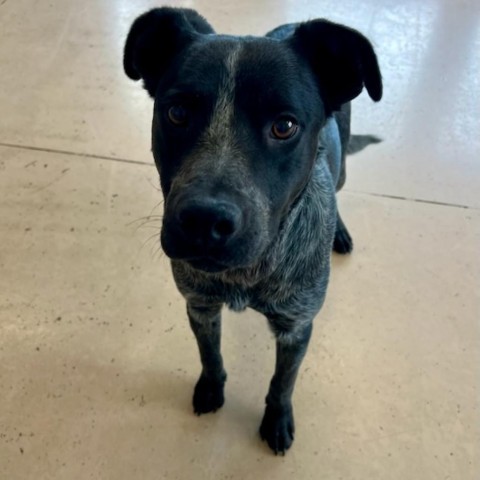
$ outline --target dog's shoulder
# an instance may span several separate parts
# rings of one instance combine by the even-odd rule
[[[265,36],[271,38],[282,40],[287,38],[293,35],[296,29],[301,23],[289,23],[287,24],[283,24],[268,32]]]

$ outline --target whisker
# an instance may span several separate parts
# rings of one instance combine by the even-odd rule
[[[150,212],[147,216],[140,217],[128,223],[127,226],[135,228],[135,234],[141,228],[147,229],[156,231],[155,233],[149,236],[143,242],[140,248],[140,253],[151,242],[150,253],[154,260],[160,251],[160,259],[163,253],[159,239],[161,231],[161,226],[163,219],[163,212],[160,214],[154,214],[155,210],[160,208],[164,201],[163,199],[154,205]],[[151,186],[157,189],[154,185],[149,182]],[[154,252],[155,245],[158,246]]]
[[[156,218],[148,219],[148,218],[144,220],[139,224],[135,227],[135,234],[141,228],[158,228],[159,231],[161,228],[161,220]]]
[[[153,260],[161,260],[165,254],[162,249],[161,246],[160,242],[159,241],[157,248],[152,257]],[[159,257],[156,259],[157,255]]]
[[[157,191],[161,192],[161,188],[160,188],[152,183],[151,178],[148,178],[147,176],[147,181],[149,184],[151,186]]]
[[[126,226],[130,226],[137,222],[139,222],[145,220],[161,220],[163,217],[163,215],[150,215],[142,217],[141,217],[134,220],[126,224]]]
[[[159,231],[156,232],[156,233],[148,237],[143,243],[140,249],[141,252],[144,248],[145,248],[148,243],[155,239],[158,239],[159,237]]]
[[[157,230],[160,234],[161,228],[157,225],[158,226],[145,224],[140,227],[147,229],[152,229]]]
[[[150,212],[150,215],[148,216],[151,216],[154,210],[164,203],[164,199],[160,200],[160,202],[155,205]]]

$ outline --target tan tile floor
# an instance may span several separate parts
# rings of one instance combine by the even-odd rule
[[[480,5],[477,0],[363,0],[265,0],[261,1],[203,0],[172,3],[199,9],[221,32],[260,34],[280,23],[324,16],[360,29],[372,39],[378,51],[385,82],[385,99],[376,106],[363,96],[355,104],[354,130],[379,134],[385,142],[350,159],[347,189],[340,196],[343,214],[355,238],[356,252],[347,258],[334,257],[329,297],[319,317],[294,397],[298,435],[286,458],[275,458],[256,436],[264,397],[273,366],[273,342],[264,321],[255,313],[225,313],[224,354],[229,375],[226,406],[219,413],[196,418],[191,411],[191,392],[199,370],[196,347],[185,316],[184,305],[171,280],[168,263],[158,248],[159,219],[142,226],[141,217],[161,214],[158,180],[149,153],[150,102],[142,90],[124,76],[121,67],[122,44],[132,19],[156,2],[117,0],[0,0],[0,480],[46,479],[179,479],[472,480],[480,478],[480,83]]]

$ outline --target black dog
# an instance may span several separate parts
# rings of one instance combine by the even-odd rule
[[[124,67],[128,76],[135,80],[142,78],[146,89],[155,101],[152,131],[153,152],[165,200],[161,243],[171,262],[176,284],[186,300],[189,320],[198,343],[203,369],[194,391],[193,406],[197,414],[215,411],[223,405],[226,375],[220,351],[221,309],[224,304],[237,311],[250,307],[265,315],[276,337],[277,357],[275,372],[270,385],[260,433],[274,451],[284,453],[293,442],[294,426],[291,398],[296,377],[310,338],[313,319],[323,304],[328,283],[331,250],[346,254],[352,247],[351,239],[336,209],[335,191],[341,188],[345,180],[345,159],[350,137],[350,101],[361,93],[364,84],[372,100],[379,101],[382,95],[381,75],[373,48],[366,38],[356,31],[324,20],[281,26],[263,37],[238,37],[216,34],[206,20],[193,10],[162,8],[146,12],[134,22],[127,39],[124,56]]]

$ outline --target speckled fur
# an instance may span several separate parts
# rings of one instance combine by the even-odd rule
[[[294,336],[304,328],[304,324],[310,322],[323,304],[327,288],[330,266],[330,255],[335,229],[336,209],[334,185],[327,163],[325,151],[320,148],[320,153],[309,183],[286,219],[278,236],[265,252],[256,264],[250,267],[214,274],[205,273],[192,268],[184,261],[173,261],[172,266],[175,280],[179,289],[190,304],[225,304],[237,312],[250,307],[270,317],[296,319],[289,322],[283,321],[277,329],[275,321],[270,322],[273,332],[280,334],[283,341],[288,341],[290,335]]]

